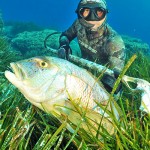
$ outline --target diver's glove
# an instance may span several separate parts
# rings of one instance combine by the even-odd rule
[[[61,58],[68,60],[69,60],[69,54],[72,54],[72,51],[69,45],[69,41],[67,37],[65,36],[63,36],[63,33],[60,37],[59,41],[60,45],[59,49],[58,50],[58,57]]]
[[[58,51],[58,57],[64,59],[69,60],[69,54],[73,54],[72,53],[71,49],[69,45],[64,45],[60,46],[60,47]]]
[[[118,77],[120,73],[119,71],[115,70],[114,71],[114,77],[110,75],[106,74],[104,74],[101,80],[101,81],[103,84],[105,88],[108,92],[111,92]],[[122,83],[120,82],[114,94],[117,94],[122,91]]]

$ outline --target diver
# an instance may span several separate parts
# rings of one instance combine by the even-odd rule
[[[76,10],[77,15],[78,17],[74,22],[71,27],[69,27],[66,31],[62,32],[62,33],[59,40],[60,46],[58,51],[58,55],[59,57],[69,59],[69,55],[71,52],[71,48],[70,50],[69,44],[76,36],[81,50],[82,56],[84,58],[95,62],[102,65],[106,65],[106,63],[109,67],[109,68],[113,70],[115,75],[113,77],[109,75],[104,75],[101,81],[104,85],[105,88],[110,92],[112,89],[116,80],[124,66],[126,56],[125,51],[125,46],[123,41],[120,35],[109,26],[107,22],[107,16],[108,12],[107,5],[105,0],[80,0],[80,1]],[[121,87],[121,83],[116,91],[116,94],[120,91]]]

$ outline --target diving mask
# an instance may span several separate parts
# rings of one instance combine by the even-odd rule
[[[95,8],[91,7],[82,7],[78,12],[78,13],[80,17],[85,19],[87,21],[101,21],[103,18],[104,20],[104,18],[108,12],[108,10],[101,7],[93,7]]]

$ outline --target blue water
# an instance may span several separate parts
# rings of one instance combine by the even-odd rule
[[[9,21],[7,20],[16,21],[30,21],[42,26],[51,27],[58,29],[62,31],[66,29],[72,24],[76,17],[75,10],[79,1],[80,0],[0,0],[0,9],[2,12],[4,21]],[[108,22],[118,33],[127,35],[139,38],[146,42],[150,44],[150,0],[107,0],[108,7],[110,11],[108,15]]]

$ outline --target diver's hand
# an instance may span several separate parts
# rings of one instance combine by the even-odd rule
[[[114,75],[116,79],[119,77],[120,73],[121,72],[117,69],[113,69]]]
[[[105,88],[108,92],[111,92],[117,79],[117,77],[120,76],[115,74],[114,76],[116,77],[111,76],[107,74],[104,74],[101,80],[101,81],[103,84]],[[122,83],[119,83],[119,84],[114,94],[118,94],[121,90],[122,92]]]
[[[64,59],[69,60],[69,54],[73,54],[72,53],[71,49],[69,45],[64,45],[60,46],[60,48],[58,50],[58,57]]]

